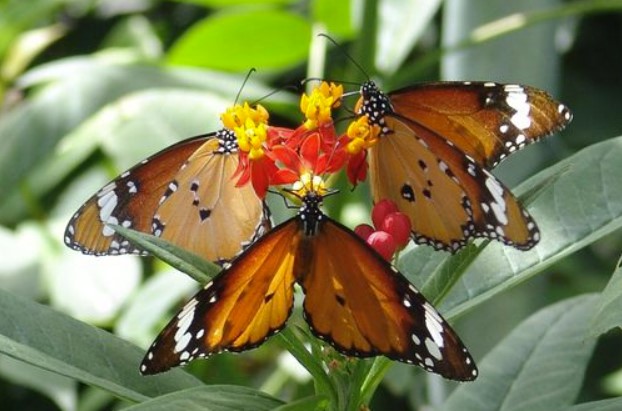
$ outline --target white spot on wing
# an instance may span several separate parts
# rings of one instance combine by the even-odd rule
[[[443,329],[442,320],[439,315],[433,307],[427,302],[424,305],[425,315],[425,319],[426,327],[432,338],[434,342],[441,349],[444,345],[444,340],[442,335]]]
[[[426,348],[430,355],[431,355],[439,361],[443,359],[442,354],[439,348],[430,338],[426,338],[425,340],[425,344]]]
[[[489,175],[485,183],[487,188],[489,192],[493,197],[493,201],[490,206],[498,222],[503,225],[508,225],[508,218],[506,214],[506,205],[505,201],[503,197],[503,188],[495,178],[491,175]]]

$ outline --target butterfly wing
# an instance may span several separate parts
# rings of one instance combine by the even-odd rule
[[[507,188],[469,156],[462,153],[457,147],[425,127],[394,115],[387,115],[384,120],[391,132],[382,138],[370,151],[370,180],[375,203],[385,198],[394,201],[400,210],[410,217],[414,241],[452,252],[463,246],[469,238],[480,237],[494,238],[521,249],[529,249],[539,241],[539,232],[534,221]]]
[[[293,277],[294,250],[299,242],[299,230],[296,221],[292,219],[277,227],[261,238],[234,260],[230,267],[225,269],[192,298],[164,329],[149,349],[140,367],[141,374],[153,374],[165,371],[175,366],[183,365],[192,360],[223,351],[242,351],[256,347],[282,328],[290,314],[293,303]]]
[[[65,230],[64,239],[67,246],[84,253],[93,255],[146,254],[136,248],[124,238],[113,231],[106,223],[121,225],[143,232],[150,232],[153,214],[159,203],[162,194],[177,172],[191,154],[207,141],[214,139],[214,133],[185,140],[167,148],[148,158],[125,172],[102,188],[83,205],[72,217]]]
[[[395,113],[428,128],[455,144],[459,149],[473,158],[480,166],[489,168],[494,166],[506,156],[528,144],[561,130],[572,120],[572,114],[566,106],[556,101],[544,91],[531,87],[513,84],[502,84],[491,82],[441,82],[417,85],[391,92],[389,97]]]
[[[209,260],[222,263],[231,259],[270,228],[269,215],[268,210],[256,194],[250,183],[238,188],[233,177],[238,167],[238,153],[222,153],[219,148],[223,143],[218,139],[213,139],[204,144],[190,156],[170,183],[162,198],[161,205],[157,208],[153,220],[153,233]]]
[[[67,245],[86,254],[103,255],[128,254],[146,254],[135,247],[105,223],[118,224],[139,231],[153,233],[208,260],[221,263],[234,257],[246,245],[258,237],[270,227],[269,216],[267,210],[250,185],[237,188],[233,177],[239,160],[229,149],[230,135],[226,129],[218,132],[185,140],[162,151],[135,166],[104,187],[83,205],[72,218],[65,231],[65,241]]]
[[[351,231],[328,218],[321,226],[317,235],[302,239],[297,260],[306,262],[304,266],[297,267],[295,271],[305,292],[304,309],[305,317],[315,335],[331,344],[340,352],[359,357],[383,355],[395,360],[416,364],[429,371],[437,373],[447,378],[459,380],[473,380],[477,375],[477,369],[471,357],[457,335],[440,315],[411,284],[408,280]]]

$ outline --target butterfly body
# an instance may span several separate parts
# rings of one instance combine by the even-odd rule
[[[361,98],[357,107],[357,115],[368,116],[370,123],[380,126],[381,133],[380,142],[369,150],[370,178],[374,202],[389,199],[395,202],[400,210],[409,216],[413,229],[413,237],[416,242],[430,245],[437,249],[454,252],[464,246],[469,239],[479,237],[496,239],[520,249],[529,249],[539,242],[540,235],[535,222],[508,189],[488,170],[510,154],[526,145],[563,128],[572,118],[567,107],[555,101],[543,91],[525,86],[493,83],[461,82],[428,83],[385,94],[371,81],[361,86]]]
[[[221,351],[242,351],[255,347],[283,328],[293,306],[293,283],[300,284],[304,292],[303,314],[314,335],[329,343],[342,353],[359,357],[383,355],[396,360],[418,365],[451,379],[470,380],[476,377],[477,371],[471,357],[453,330],[415,288],[394,268],[350,230],[323,214],[320,208],[323,193],[312,190],[301,196],[302,205],[297,215],[276,227],[248,248],[199,292],[165,328],[150,348],[141,365],[141,373],[148,374],[161,372],[199,357],[205,357]]]
[[[212,261],[221,263],[230,260],[242,249],[261,235],[270,227],[269,214],[263,203],[249,186],[237,188],[233,177],[238,166],[237,143],[234,134],[226,128],[217,132],[188,139],[167,148],[139,163],[102,188],[75,213],[65,230],[65,243],[73,249],[92,255],[146,254],[119,235],[107,224],[115,224],[156,235]]]

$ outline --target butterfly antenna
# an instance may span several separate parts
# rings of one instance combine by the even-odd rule
[[[290,84],[289,85],[280,87],[275,89],[261,97],[256,100],[253,101],[251,105],[254,106],[259,103],[268,98],[280,92],[285,91],[291,91],[296,93],[300,91],[299,87],[296,86],[296,85]]]
[[[237,104],[241,95],[242,91],[247,83],[250,77],[253,73],[257,71],[255,68],[251,68],[247,73],[240,88],[241,89],[239,89],[234,102],[234,105]]]
[[[284,193],[284,192],[291,195],[293,193],[286,188],[285,188],[281,190],[268,189],[268,192],[275,194],[279,196],[283,199],[284,204],[287,209],[296,209],[299,207],[297,206],[289,203],[287,197]]]
[[[358,62],[346,51],[344,47],[330,36],[324,33],[321,33],[317,35],[323,37],[329,41],[350,61],[351,61],[354,66],[364,75],[367,80],[370,80],[370,76]]]

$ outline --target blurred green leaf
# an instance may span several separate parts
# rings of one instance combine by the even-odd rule
[[[187,389],[163,396],[126,408],[125,411],[156,411],[160,410],[165,411],[229,411],[252,410],[256,411],[271,410],[283,404],[283,402],[262,392],[245,387],[222,385],[212,385]]]
[[[559,57],[555,49],[554,37],[555,21],[547,24],[540,24],[483,44],[456,52],[446,54],[443,59],[442,70],[442,79],[482,79],[526,83],[542,87],[550,87],[554,85],[559,74]],[[445,5],[443,39],[443,45],[455,45],[469,37],[474,29],[483,24],[502,17],[527,10],[538,11],[549,9],[560,4],[560,0],[527,0],[520,2],[509,2],[502,0],[472,0],[467,3],[457,0],[448,0]],[[495,64],[491,65],[489,60],[495,60]]]
[[[615,398],[611,399],[589,402],[576,405],[564,409],[564,411],[619,411],[622,407],[622,398]]]
[[[30,87],[50,82],[23,104],[0,118],[0,131],[3,147],[0,153],[0,198],[5,198],[29,172],[50,154],[60,139],[103,107],[127,94],[150,88],[176,88],[198,90],[207,90],[234,100],[243,81],[243,77],[211,72],[186,69],[169,70],[153,66],[115,64],[91,58],[71,58],[43,66],[26,74],[20,81],[25,86]],[[251,81],[244,86],[244,97],[255,99],[266,95],[270,90]],[[284,93],[274,99],[284,99]]]
[[[261,69],[284,69],[303,62],[307,55],[311,32],[311,27],[305,19],[295,14],[276,10],[261,10],[241,13],[223,13],[209,17],[193,26],[174,44],[168,55],[168,61],[173,64],[207,67],[222,70],[246,72],[252,68]]]
[[[442,0],[383,0],[379,2],[378,25],[383,29],[378,31],[377,48],[375,63],[378,70],[386,75],[392,74],[400,67],[432,20],[440,6]]]
[[[314,411],[323,410],[327,408],[328,401],[324,396],[315,396],[307,397],[285,404],[273,409],[273,411]]]
[[[115,324],[115,334],[140,346],[148,346],[163,326],[162,319],[168,317],[167,313],[178,306],[180,301],[186,299],[197,290],[198,286],[196,282],[176,270],[169,269],[151,276],[131,298]]]
[[[179,369],[157,376],[144,377],[139,374],[138,368],[144,352],[135,346],[104,331],[71,318],[45,306],[0,290],[0,310],[3,314],[0,318],[0,353],[42,368],[112,392],[119,397],[134,401],[143,401],[149,398],[201,384],[197,379]]]
[[[597,308],[591,327],[592,336],[597,336],[605,333],[613,328],[622,326],[622,260],[619,260],[615,270],[606,287],[602,292],[598,303]]]
[[[18,1],[5,1],[0,4],[0,56],[3,56],[10,45],[21,32],[36,26],[38,22],[44,19],[56,10],[60,8],[68,0],[33,0],[28,2]]]
[[[587,295],[566,300],[543,309],[526,320],[516,328],[488,354],[480,364],[480,374],[477,380],[471,383],[461,385],[452,393],[443,407],[444,411],[461,410],[459,411],[516,410],[547,411],[561,409],[572,404],[580,390],[586,368],[596,341],[589,337],[589,325],[597,299],[596,295]]]
[[[353,19],[352,0],[344,0],[340,1],[328,0],[314,0],[310,2],[311,8],[311,14],[314,22],[324,25],[325,32],[330,35],[343,39],[349,39],[353,37],[356,31],[354,25]]]
[[[32,389],[41,393],[49,398],[62,410],[76,410],[78,395],[78,384],[73,380],[56,373],[51,372],[7,356],[0,356],[0,375],[2,379]]]
[[[60,253],[54,252],[49,252],[42,258],[44,283],[46,287],[51,306],[70,315],[74,318],[96,325],[109,325],[111,321],[117,317],[121,308],[125,306],[128,298],[135,292],[139,285],[142,277],[142,265],[136,256],[121,256],[94,261],[92,256],[86,256],[64,247]]]
[[[176,1],[195,4],[207,7],[222,8],[240,6],[247,5],[252,6],[263,5],[267,6],[274,5],[282,5],[294,3],[297,0],[176,0]]]
[[[539,244],[530,251],[520,251],[492,241],[468,269],[440,307],[442,312],[451,318],[503,291],[514,286],[539,273],[556,261],[601,238],[622,226],[622,187],[617,176],[622,175],[622,136],[589,147],[545,170],[526,182],[521,189],[526,190],[556,176],[554,182],[545,188],[528,208],[540,228],[542,238]]]

